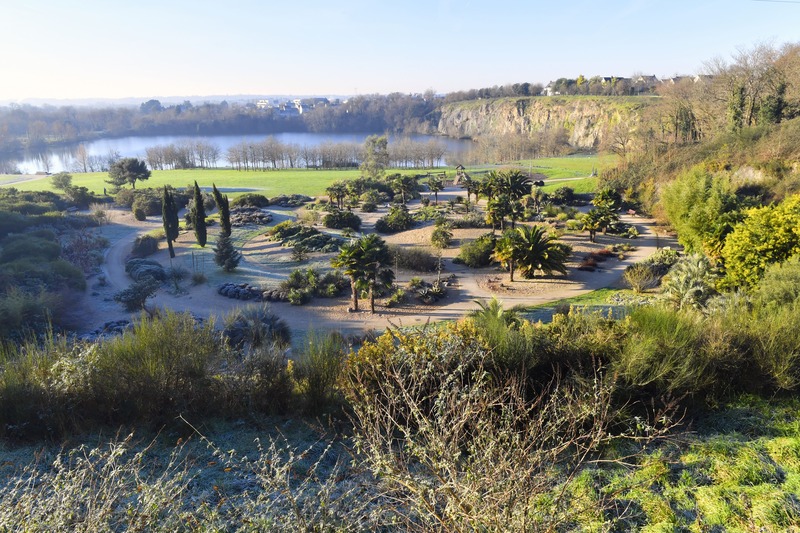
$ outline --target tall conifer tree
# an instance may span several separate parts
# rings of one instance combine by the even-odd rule
[[[162,215],[163,225],[168,245],[170,259],[175,257],[173,243],[177,238],[179,234],[179,225],[178,212],[173,195],[165,185],[162,200]]]
[[[191,213],[191,220],[198,244],[202,247],[206,246],[207,239],[206,216],[203,198],[201,191],[196,181],[194,183],[194,204]]]
[[[213,189],[213,195],[219,211],[220,216],[221,234],[223,236],[230,236],[232,231],[230,216],[229,200],[227,195],[223,196],[213,183],[212,185]]]

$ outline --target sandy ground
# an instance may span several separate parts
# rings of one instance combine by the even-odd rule
[[[443,252],[444,265],[443,278],[455,276],[444,299],[434,305],[406,304],[396,308],[387,308],[380,301],[374,316],[367,311],[368,302],[363,300],[357,313],[348,312],[349,294],[333,299],[316,299],[306,306],[293,306],[287,303],[271,303],[273,311],[286,321],[293,330],[334,329],[353,334],[395,326],[419,325],[431,321],[456,319],[476,308],[475,300],[485,300],[495,296],[507,307],[540,304],[580,295],[597,289],[618,285],[625,267],[650,255],[660,246],[675,245],[674,241],[657,234],[652,220],[624,215],[623,220],[636,226],[641,236],[634,240],[598,234],[596,243],[589,243],[587,234],[565,234],[562,240],[572,245],[574,250],[567,275],[529,280],[518,279],[511,283],[508,274],[495,267],[476,270],[452,263],[461,242],[478,236],[487,230],[454,230],[454,245]],[[175,245],[177,257],[171,264],[191,270],[201,270],[209,277],[207,282],[194,286],[187,280],[181,282],[179,291],[164,286],[147,306],[191,312],[202,317],[223,317],[234,309],[253,304],[222,297],[215,292],[223,281],[245,282],[265,286],[276,285],[296,268],[327,267],[333,254],[313,254],[307,262],[300,265],[290,260],[288,250],[262,237],[251,238],[243,247],[245,258],[234,274],[224,274],[213,263],[213,253],[210,245],[201,251],[195,244],[193,233],[181,234]],[[112,209],[109,213],[110,222],[100,230],[110,240],[101,274],[88,279],[90,288],[74,308],[81,310],[74,317],[80,332],[90,332],[109,321],[132,317],[113,298],[113,294],[127,287],[132,281],[123,269],[136,236],[161,227],[160,217],[150,217],[144,222],[136,221],[130,212]],[[625,259],[612,258],[600,264],[601,268],[594,272],[578,271],[577,266],[586,254],[620,242],[635,245],[637,250],[625,254]],[[389,244],[427,246],[433,226],[429,223],[422,227],[385,238]],[[386,212],[385,207],[376,213],[363,214],[363,231],[371,231],[375,221]],[[437,275],[400,271],[396,275],[398,282],[405,282],[415,275],[432,282]],[[149,257],[167,266],[171,265],[166,248]],[[439,194],[440,203],[464,192],[456,188],[449,188]],[[293,215],[292,211],[275,211],[275,223]],[[213,242],[217,228],[211,228],[209,241]]]

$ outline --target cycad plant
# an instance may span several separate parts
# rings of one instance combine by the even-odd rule
[[[532,226],[519,226],[514,231],[518,233],[514,241],[516,252],[515,259],[522,275],[526,279],[533,279],[537,271],[542,271],[546,276],[556,272],[563,274],[567,273],[566,263],[572,251],[571,247],[563,243],[557,242],[556,237],[548,233],[542,226],[536,225]]]
[[[717,276],[707,258],[702,255],[694,254],[683,257],[672,267],[662,283],[664,295],[679,308],[691,307],[698,309],[704,308],[708,299],[716,293],[715,286]]]

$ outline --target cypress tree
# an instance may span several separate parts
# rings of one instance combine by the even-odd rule
[[[206,216],[202,194],[196,180],[194,183],[194,204],[191,213],[191,220],[198,244],[202,247],[206,246],[207,239]]]
[[[165,185],[162,200],[162,215],[163,225],[168,245],[170,257],[174,259],[175,255],[173,247],[173,243],[177,238],[179,234],[179,225],[178,212],[173,195]]]
[[[223,196],[213,183],[212,185],[213,189],[213,195],[219,211],[221,228],[221,235],[226,236],[230,236],[232,231],[230,216],[229,200],[227,195]]]

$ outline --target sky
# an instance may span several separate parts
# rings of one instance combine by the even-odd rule
[[[654,74],[660,77],[699,73],[711,58],[730,59],[733,54],[761,43],[778,45],[799,41],[800,0],[341,0],[337,2],[317,0],[135,0],[1,0],[0,9],[0,100],[103,98],[232,95],[344,95],[398,92],[419,93],[429,90],[439,93],[520,82],[543,83],[562,77]]]

